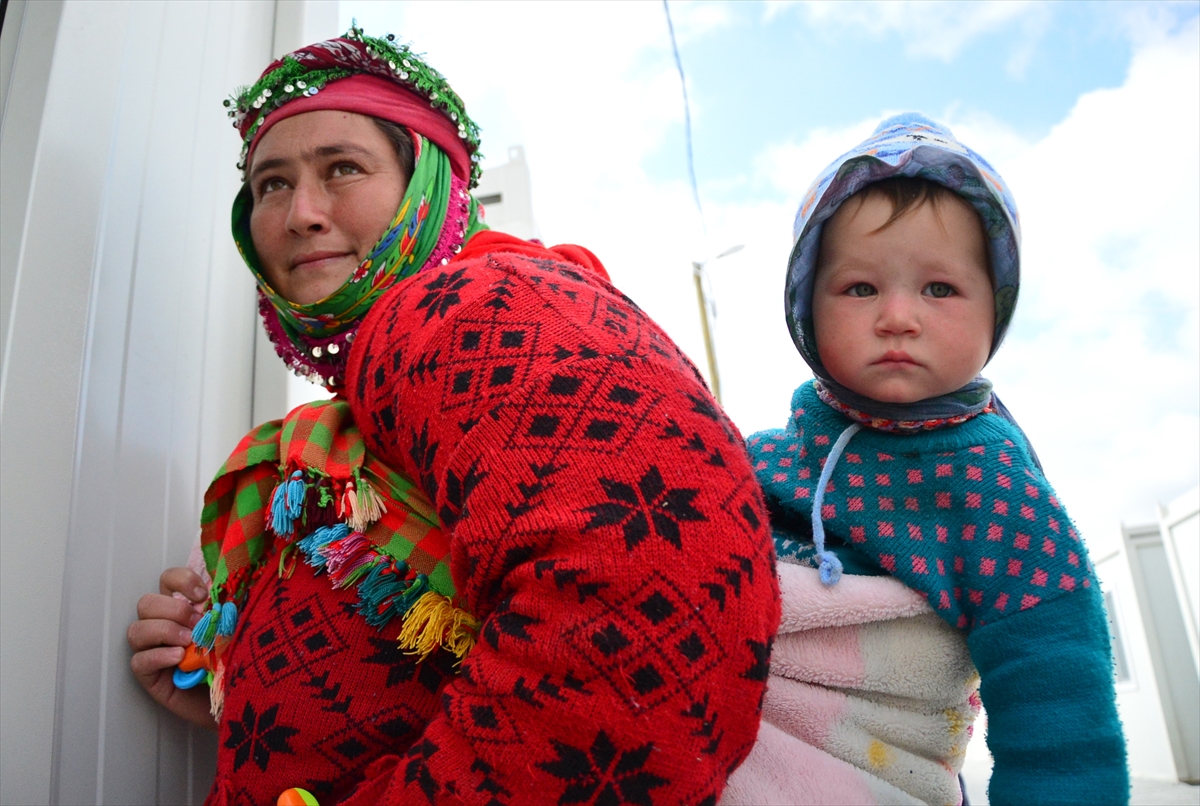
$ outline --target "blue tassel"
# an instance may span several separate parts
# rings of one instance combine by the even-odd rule
[[[292,473],[290,480],[280,483],[276,488],[273,495],[271,505],[271,529],[278,535],[282,537],[291,536],[295,521],[303,510],[303,505],[306,488],[302,471],[297,470]]]
[[[405,591],[407,584],[404,577],[408,569],[406,563],[399,561],[393,567],[391,563],[383,562],[374,564],[358,584],[359,602],[356,608],[370,626],[383,627],[393,618],[402,614],[404,609],[398,609],[398,603]]]
[[[219,618],[221,609],[221,602],[214,602],[212,608],[203,614],[200,620],[193,629],[192,637],[194,643],[207,649],[211,649],[215,640],[216,628],[215,618]]]
[[[318,572],[325,569],[326,563],[326,557],[321,553],[321,549],[333,542],[345,538],[349,533],[349,527],[340,523],[330,526],[319,527],[296,544],[305,556],[306,562]]]
[[[422,573],[417,575],[410,586],[397,600],[401,613],[405,612],[413,606],[419,598],[431,589],[429,583],[427,575]]]
[[[226,602],[221,608],[219,621],[216,631],[218,635],[227,636],[232,635],[236,627],[238,616],[238,610],[236,606],[233,602]]]
[[[272,497],[270,512],[270,528],[277,534],[282,536],[290,534],[292,523],[287,517],[286,498],[286,481],[277,485]]]
[[[303,479],[303,473],[298,470],[293,472],[291,478],[287,483],[287,514],[294,520],[300,516],[303,511],[305,497],[307,486]]]

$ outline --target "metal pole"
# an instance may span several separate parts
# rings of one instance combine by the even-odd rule
[[[709,373],[709,378],[712,392],[718,403],[721,403],[721,391],[713,337],[709,319],[709,307],[702,281],[704,262],[693,262],[693,277],[696,289]]]

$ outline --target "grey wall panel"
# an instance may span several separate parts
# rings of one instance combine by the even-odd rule
[[[115,632],[112,622],[113,603],[108,583],[115,566],[141,565],[151,558],[114,554],[113,535],[117,511],[129,508],[122,458],[122,414],[129,332],[126,322],[132,302],[145,170],[155,65],[141,65],[132,50],[133,39],[153,56],[160,52],[161,6],[152,3],[135,15],[132,5],[104,3],[87,8],[69,3],[64,16],[64,32],[81,37],[85,29],[102,38],[117,56],[94,79],[121,88],[108,109],[80,122],[94,132],[107,134],[104,184],[100,191],[99,230],[83,385],[79,443],[64,594],[63,641],[59,685],[60,698],[54,802],[93,803],[102,792],[97,739],[103,734],[107,707],[101,691],[112,671],[104,658]],[[154,487],[142,491],[147,504],[155,499]],[[135,754],[146,749],[135,742],[125,752]],[[153,388],[134,392],[142,397],[155,396]],[[77,49],[80,44],[64,40],[62,44]]]
[[[0,534],[3,607],[0,611],[3,719],[2,798],[11,803],[47,803],[51,770],[61,607],[76,441],[76,427],[82,369],[108,141],[108,126],[83,140],[54,122],[72,118],[85,121],[110,119],[116,86],[98,69],[92,91],[69,97],[63,90],[75,76],[66,75],[71,60],[63,40],[71,9],[64,8],[50,74],[44,114],[34,159],[19,262],[15,273],[12,310],[0,392],[4,441],[0,455]],[[6,119],[5,140],[18,121]],[[13,73],[21,74],[22,52]]]
[[[39,0],[35,2],[9,3],[0,40],[0,86],[4,91],[0,120],[0,138],[5,146],[0,151],[0,354],[7,355],[18,264],[34,162],[51,63],[63,4],[58,0]],[[0,370],[0,409],[3,404],[3,374]]]
[[[67,0],[53,49],[27,199],[0,395],[3,577],[2,581],[3,698],[0,803],[185,803],[202,801],[212,777],[215,736],[188,727],[153,704],[130,677],[124,633],[140,594],[155,589],[162,568],[183,563],[197,532],[201,495],[213,473],[252,422],[254,315],[252,283],[229,237],[228,210],[236,189],[238,140],[220,103],[235,86],[252,82],[270,56],[275,10],[271,0],[218,2]],[[4,152],[14,136],[11,117],[4,127]]]
[[[108,484],[91,486],[91,502],[81,493],[72,526],[72,545],[105,543],[102,565],[72,568],[71,594],[91,588],[67,614],[69,643],[64,648],[63,690],[78,701],[61,709],[60,800],[83,803],[89,786],[97,803],[178,803],[202,800],[209,780],[202,767],[211,767],[212,734],[194,733],[151,705],[127,672],[128,652],[121,637],[139,593],[154,589],[163,566],[181,563],[195,537],[202,491],[229,449],[251,424],[253,288],[228,236],[227,211],[238,184],[234,165],[239,145],[220,104],[232,87],[251,81],[267,59],[272,9],[269,4],[139,3],[129,20],[121,86],[126,104],[118,114],[124,136],[113,143],[113,164],[130,161],[112,180],[136,197],[111,209],[135,221],[132,237],[123,232],[111,254],[124,271],[114,273],[112,285],[126,292],[125,305],[96,306],[94,336],[107,332],[112,350],[92,349],[86,402],[99,416],[85,421],[82,444],[95,451],[99,473],[107,463],[115,471]],[[90,516],[105,496],[111,503],[104,524]],[[208,748],[207,763],[186,752],[189,746]],[[94,596],[103,596],[103,612],[87,609]],[[157,736],[159,741],[128,742],[128,736]],[[245,31],[259,31],[256,44],[244,42]],[[85,764],[66,757],[73,747]],[[81,461],[80,479],[93,476]],[[206,429],[204,413],[218,421]]]

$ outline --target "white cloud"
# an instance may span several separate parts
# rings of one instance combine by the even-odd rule
[[[662,3],[459,3],[363,4],[342,2],[342,15],[356,14],[366,30],[392,30],[408,38],[450,79],[483,130],[483,151],[504,158],[508,145],[524,144],[534,190],[534,213],[542,235],[549,243],[572,242],[586,245],[604,261],[617,285],[651,314],[702,367],[704,353],[691,277],[691,261],[708,254],[679,154],[679,182],[652,182],[642,167],[649,155],[658,152],[666,135],[682,126],[684,109]],[[677,37],[685,41],[725,22],[727,11],[721,4],[670,3]],[[714,243],[724,235],[716,213],[708,224]],[[470,20],[470,25],[446,26],[446,19]]]
[[[1198,481],[1200,433],[1200,245],[1196,236],[1200,212],[1200,56],[1197,49],[1197,25],[1194,19],[1185,28],[1138,49],[1122,87],[1088,93],[1048,136],[1022,153],[994,161],[1018,198],[1025,235],[1022,297],[1013,333],[989,372],[1040,449],[1050,474],[1086,533],[1095,539],[1112,540],[1119,520],[1154,521],[1153,502],[1168,500]]]
[[[907,55],[936,58],[948,63],[954,59],[971,40],[1019,22],[1023,34],[1020,45],[1010,61],[1009,70],[1016,74],[1022,73],[1037,39],[1044,30],[1050,11],[1045,5],[1024,0],[986,0],[982,2],[964,2],[945,0],[873,0],[869,2],[837,2],[833,0],[815,0],[811,2],[768,2],[764,15],[769,20],[794,9],[802,11],[809,23],[830,28],[853,28],[863,30],[875,38],[895,33],[904,40]]]
[[[1001,121],[952,108],[940,116],[956,135],[988,158],[1011,185],[1021,210],[1024,233],[1022,299],[1010,337],[986,372],[1034,442],[1052,479],[1090,543],[1107,545],[1118,539],[1120,522],[1153,522],[1155,503],[1173,498],[1200,480],[1200,241],[1200,59],[1196,20],[1173,33],[1142,37],[1123,86],[1083,94],[1068,115],[1041,140],[1030,143]],[[723,340],[727,409],[747,431],[782,425],[777,397],[808,374],[799,360],[783,361],[771,339],[788,339],[782,321],[783,246],[777,233],[768,250],[775,265],[747,275],[745,287],[732,279],[721,290],[727,314],[744,338]],[[790,195],[788,215],[819,170],[874,128],[874,118],[839,130],[817,130],[800,142],[774,144],[760,153],[757,165],[779,191]],[[759,355],[778,362],[790,378],[751,362],[741,357]]]
[[[1200,70],[1195,19],[1181,29],[1169,16],[1148,16],[1125,84],[1086,94],[1045,138],[1029,143],[1002,122],[951,106],[940,115],[960,138],[987,156],[1012,185],[1022,210],[1026,238],[1022,298],[1013,332],[988,373],[1032,438],[1073,515],[1093,542],[1112,538],[1121,519],[1153,520],[1153,502],[1170,499],[1198,480],[1200,350],[1197,223],[1200,217]],[[641,166],[682,123],[682,103],[661,4],[562,3],[426,3],[368,6],[342,2],[369,31],[390,30],[411,38],[451,80],[484,130],[484,151],[503,156],[510,144],[523,143],[530,163],[536,218],[548,242],[581,242],[605,261],[617,285],[649,312],[698,364],[705,367],[690,263],[738,243],[746,249],[708,266],[718,305],[716,335],[726,408],[745,432],[784,424],[790,390],[808,375],[787,334],[783,312],[783,281],[794,211],[803,192],[824,164],[866,136],[884,114],[841,129],[818,129],[799,142],[780,142],[759,154],[751,186],[767,190],[759,201],[721,204],[706,196],[709,238],[703,240],[680,158],[677,182],[652,181]],[[942,58],[981,33],[984,19],[998,25],[1030,12],[981,6],[968,11],[912,6],[915,17],[938,24],[945,37],[928,36],[930,53]],[[677,34],[684,38],[722,22],[723,7],[672,2]],[[885,23],[926,35],[885,7],[867,11],[824,10],[809,14],[883,14]]]

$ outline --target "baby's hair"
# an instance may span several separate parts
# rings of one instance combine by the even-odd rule
[[[858,198],[860,203],[871,197],[882,197],[892,204],[892,212],[888,220],[878,227],[876,231],[884,230],[901,218],[927,204],[931,204],[936,210],[945,198],[957,196],[953,191],[941,184],[926,179],[915,177],[895,176],[870,184],[850,198]]]
[[[919,177],[894,176],[868,185],[851,196],[847,201],[861,204],[869,198],[878,197],[885,199],[892,205],[892,211],[890,217],[874,231],[878,232],[884,230],[906,215],[917,210],[925,204],[931,204],[935,214],[940,216],[939,205],[949,198],[961,198],[954,191],[939,183]],[[985,250],[988,275],[994,287],[995,278],[991,260],[990,250]],[[982,218],[979,225],[983,227]]]

